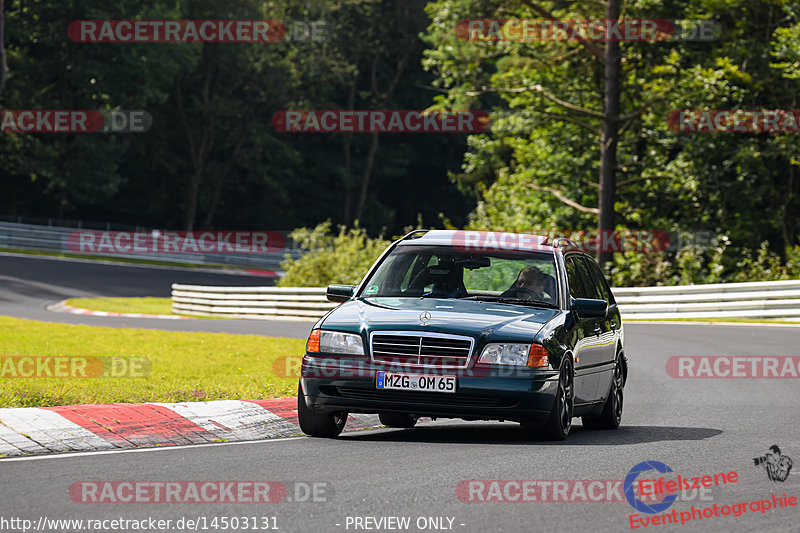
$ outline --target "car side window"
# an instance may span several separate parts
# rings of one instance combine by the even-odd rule
[[[597,264],[593,261],[587,260],[589,268],[594,277],[596,285],[599,289],[603,299],[610,305],[615,304],[615,300],[608,284],[602,272]]]
[[[579,273],[584,285],[585,289],[586,298],[599,299],[604,299],[598,289],[597,284],[594,280],[591,274],[584,258],[582,257],[576,257],[574,258]]]
[[[575,257],[570,257],[565,259],[565,264],[569,287],[570,296],[574,298],[588,298],[587,293],[575,262]]]

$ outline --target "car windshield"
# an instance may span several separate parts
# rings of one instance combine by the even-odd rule
[[[395,248],[363,285],[362,297],[411,297],[460,298],[556,306],[558,302],[558,286],[553,253],[544,252],[498,251],[477,253],[462,251],[450,246],[412,245],[402,245]]]

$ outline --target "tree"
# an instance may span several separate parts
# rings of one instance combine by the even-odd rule
[[[107,45],[74,43],[67,36],[67,27],[70,20],[123,17],[132,9],[123,1],[104,2],[98,8],[84,2],[37,0],[25,1],[15,0],[10,3],[5,18],[11,23],[6,34],[8,41],[6,52],[14,67],[8,78],[3,95],[4,107],[10,109],[91,109],[106,111],[118,109],[144,109],[163,98],[158,86],[163,76],[169,76],[174,62],[166,50],[148,45]],[[62,218],[77,206],[89,204],[101,206],[119,190],[125,179],[119,172],[118,162],[133,141],[133,135],[98,134],[44,134],[4,133],[0,138],[0,151],[7,179],[13,182],[30,182],[40,196],[29,201],[37,207],[46,206],[50,217]],[[168,13],[158,0],[149,0],[138,5],[135,12],[147,17],[150,12]],[[30,204],[7,206],[10,212],[32,208]]]
[[[600,144],[600,166],[598,216],[598,229],[601,236],[615,230],[615,216],[617,153],[622,75],[620,45],[618,41],[612,40],[605,44],[604,61],[605,65],[604,90],[604,104]],[[620,0],[608,0],[606,16],[606,20],[617,21],[620,16]],[[598,247],[597,259],[601,267],[611,259],[611,252]]]
[[[716,42],[627,42],[619,44],[620,67],[616,66],[614,45],[577,42],[543,42],[536,43],[463,41],[453,31],[459,20],[481,18],[519,18],[598,19],[615,16],[613,1],[603,13],[594,2],[546,3],[499,1],[478,4],[465,0],[445,0],[429,4],[429,40],[435,47],[426,52],[426,67],[437,74],[437,86],[442,92],[436,104],[447,107],[484,105],[494,109],[492,133],[471,136],[461,175],[455,176],[462,188],[472,190],[479,200],[470,227],[533,230],[545,228],[584,229],[596,223],[593,216],[600,214],[599,229],[626,227],[672,231],[709,230],[732,243],[722,270],[735,269],[735,254],[769,239],[777,252],[796,241],[796,224],[798,203],[793,157],[796,135],[710,134],[678,134],[668,129],[667,116],[676,109],[793,109],[797,87],[793,69],[799,54],[792,30],[798,19],[797,5],[771,1],[714,3],[670,2],[626,2],[622,18],[711,19],[720,22],[724,32]],[[621,268],[633,258],[616,255],[613,262]],[[619,79],[618,105],[612,82]],[[782,61],[771,66],[766,59],[771,55]],[[762,36],[774,34],[772,44]]]
[[[522,43],[476,43],[472,46],[461,46],[453,57],[466,58],[475,64],[466,71],[466,80],[450,75],[450,69],[455,67],[441,53],[443,31],[439,28],[431,40],[439,49],[429,53],[428,68],[440,68],[446,60],[448,69],[440,79],[440,85],[447,88],[448,98],[439,100],[441,104],[466,103],[463,97],[474,98],[496,93],[507,99],[511,107],[521,108],[526,100],[535,115],[552,121],[567,122],[591,131],[599,137],[599,170],[597,210],[571,197],[563,188],[533,181],[527,184],[532,190],[551,195],[561,203],[582,213],[597,214],[597,226],[600,232],[612,231],[615,226],[616,175],[622,77],[620,43],[612,40],[606,43],[604,52],[597,44],[579,38],[575,43],[534,44],[550,54],[540,54],[541,60],[533,60],[531,45]],[[553,19],[603,18],[587,16],[594,13],[594,4],[577,3],[571,8],[555,12],[539,3],[525,0],[518,4],[514,2],[495,2],[484,15],[504,14],[495,18],[508,18],[509,11],[522,18],[536,16]],[[562,68],[564,63],[590,80],[588,84],[564,84],[561,77],[568,75]],[[620,13],[619,0],[609,0],[605,14],[606,20],[618,20]],[[465,2],[436,2],[429,11],[438,15],[445,12],[455,4],[463,7]],[[591,80],[595,79],[599,68],[604,68],[604,77],[593,88]],[[601,264],[609,259],[610,255],[597,253]],[[447,39],[447,46],[452,48],[452,39]],[[447,17],[446,22],[454,23],[453,17]]]

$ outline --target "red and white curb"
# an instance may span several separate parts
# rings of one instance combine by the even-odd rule
[[[297,421],[297,398],[280,398],[261,400],[227,400],[203,402],[112,404],[100,405],[79,405],[33,408],[0,408],[0,456],[13,456],[59,452],[107,450],[147,447],[258,440],[298,435],[302,434]],[[377,415],[356,415],[349,416],[345,431],[381,426]]]
[[[282,275],[277,272],[268,270],[250,269],[245,269],[245,272],[252,275],[268,277],[273,278],[278,278]]]
[[[46,310],[52,312],[60,312],[74,314],[95,316],[110,317],[143,318],[176,319],[190,319],[186,316],[153,314],[129,313],[106,312],[90,310],[81,308],[77,308],[66,304],[66,299],[60,302],[46,306]]]

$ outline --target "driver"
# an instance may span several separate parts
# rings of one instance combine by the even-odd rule
[[[544,294],[546,283],[546,274],[537,267],[533,266],[529,266],[524,268],[520,271],[516,280],[506,292],[509,292],[516,288],[526,289],[534,293],[536,297],[541,300],[546,301],[547,299]]]

